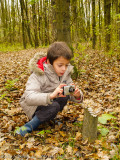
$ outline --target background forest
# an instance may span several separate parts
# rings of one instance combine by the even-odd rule
[[[111,49],[119,48],[120,40],[120,0],[67,0],[63,1],[57,0],[0,0],[0,44],[3,45],[17,44],[21,45],[22,41],[25,49],[28,46],[36,47],[41,46],[45,46],[57,40],[63,40],[67,42],[71,45],[72,43],[76,44],[80,42],[92,42],[92,48],[99,48],[103,47],[107,50]]]
[[[120,160],[120,0],[0,0],[0,160],[69,160]],[[83,92],[84,96],[84,100],[82,104],[76,104],[72,102],[68,102],[63,111],[59,113],[53,121],[47,122],[39,127],[38,130],[32,132],[24,137],[16,137],[14,133],[15,129],[25,124],[28,120],[19,103],[19,101],[25,89],[25,85],[31,73],[30,72],[28,66],[30,60],[36,52],[46,52],[49,45],[55,41],[66,41],[73,51],[72,65],[74,65],[74,71],[72,75],[73,80],[76,84]],[[86,125],[84,121],[87,109],[89,109],[90,117],[94,117],[93,122]],[[94,138],[94,142],[84,138],[95,124],[95,129],[92,135]],[[89,127],[85,127],[89,124]],[[85,118],[90,122],[89,119]]]

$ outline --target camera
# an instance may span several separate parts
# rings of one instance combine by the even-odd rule
[[[71,86],[64,86],[63,89],[63,95],[69,95],[75,91],[75,86],[73,85],[69,85]]]

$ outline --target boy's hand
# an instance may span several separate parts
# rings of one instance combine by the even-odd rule
[[[75,90],[73,94],[72,95],[77,99],[79,99],[81,96],[79,88],[78,89],[74,83],[70,84],[75,86]]]
[[[53,99],[59,97],[67,97],[61,93],[63,93],[63,88],[62,90],[63,86],[66,86],[66,84],[60,84],[54,91],[52,94],[51,92],[50,99]]]

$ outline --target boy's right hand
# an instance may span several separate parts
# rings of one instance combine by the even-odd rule
[[[61,93],[63,93],[63,86],[66,86],[66,84],[61,84],[53,91],[55,92],[51,93],[50,98],[51,100],[58,97],[67,97]]]

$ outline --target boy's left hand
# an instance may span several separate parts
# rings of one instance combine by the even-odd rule
[[[74,83],[70,84],[75,86],[75,90],[73,94],[72,95],[77,99],[79,99],[81,96],[79,88],[78,89]]]

